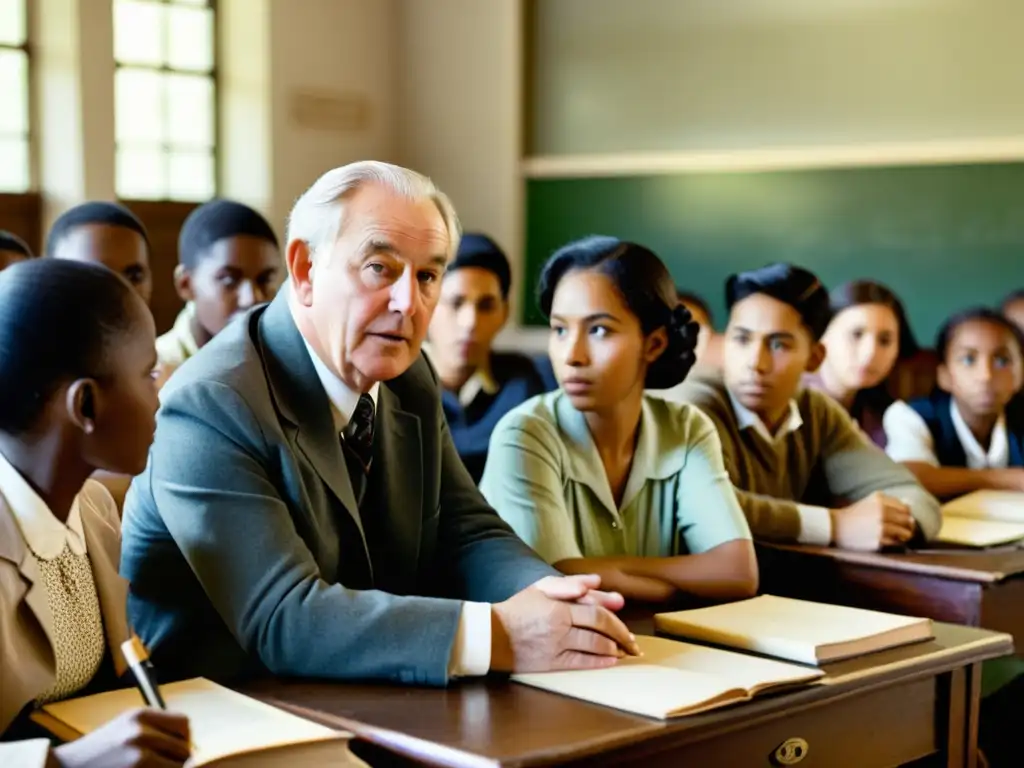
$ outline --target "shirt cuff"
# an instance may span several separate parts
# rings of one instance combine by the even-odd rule
[[[800,520],[800,533],[797,539],[798,543],[825,546],[830,546],[832,539],[832,528],[830,511],[826,508],[817,506],[798,504],[797,509]]]
[[[449,664],[449,677],[462,677],[483,676],[489,672],[491,661],[491,605],[487,603],[464,601]]]

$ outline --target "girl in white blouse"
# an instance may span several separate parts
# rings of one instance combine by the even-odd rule
[[[154,323],[148,309],[128,283],[105,267],[45,258],[14,265],[0,273],[0,681],[0,736],[10,740],[32,732],[28,716],[35,707],[84,692],[108,676],[111,682],[125,670],[119,644],[129,636],[126,618],[127,583],[119,577],[120,527],[117,507],[108,490],[88,477],[97,469],[133,475],[143,471],[155,427],[157,399],[153,373],[156,363]],[[166,712],[139,709],[76,741],[54,748],[46,738],[0,743],[0,764],[39,766],[181,766],[188,757],[188,720]]]

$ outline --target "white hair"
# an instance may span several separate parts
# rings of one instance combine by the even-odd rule
[[[414,171],[395,165],[377,161],[359,161],[330,170],[317,179],[296,201],[288,217],[286,242],[301,240],[306,242],[312,254],[323,248],[332,248],[342,228],[345,198],[367,182],[381,184],[397,194],[410,199],[429,199],[434,203],[443,218],[449,238],[449,260],[456,253],[461,235],[461,227],[455,209],[448,197],[436,187],[430,179]]]

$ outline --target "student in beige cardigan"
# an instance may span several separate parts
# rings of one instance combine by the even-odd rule
[[[686,382],[679,397],[703,409],[716,424],[721,436],[726,465],[755,539],[830,545],[866,551],[907,542],[915,533],[926,538],[936,535],[940,520],[938,502],[918,484],[912,474],[867,441],[840,405],[820,392],[801,388],[802,375],[815,372],[826,354],[819,340],[829,320],[828,293],[813,274],[787,264],[777,264],[731,277],[726,290],[730,316],[725,338],[724,378]]]
[[[0,683],[0,735],[11,743],[0,743],[0,766],[181,766],[188,757],[188,720],[165,712],[137,710],[76,741],[54,748],[29,718],[34,707],[81,693],[107,676],[111,683],[125,669],[119,646],[129,635],[126,617],[127,583],[119,576],[120,526],[115,501],[103,486],[87,478],[97,469],[134,474],[142,471],[153,435],[158,397],[152,375],[156,362],[154,325],[149,311],[124,279],[103,267],[49,258],[15,265],[0,273]]]

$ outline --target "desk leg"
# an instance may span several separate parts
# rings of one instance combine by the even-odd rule
[[[945,723],[947,768],[978,768],[978,726],[980,703],[981,664],[974,664],[952,671],[944,682],[947,689],[946,701],[944,710],[947,714]]]

